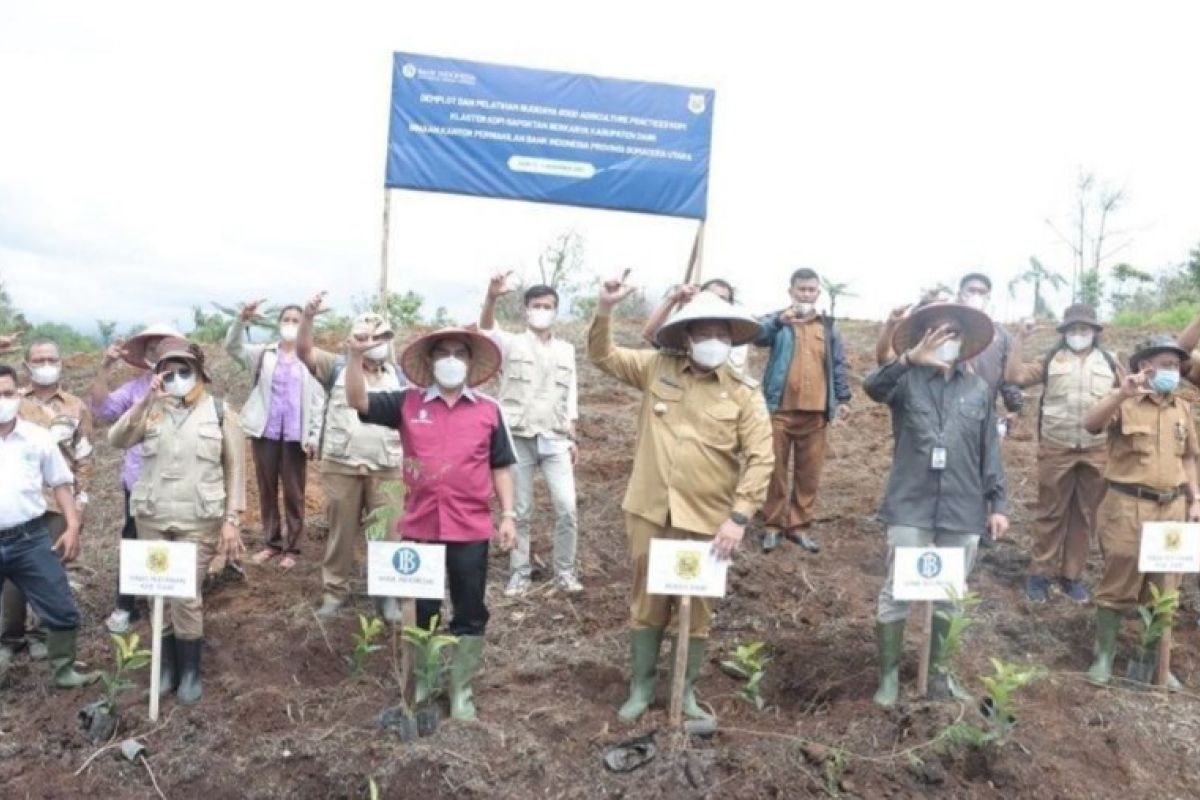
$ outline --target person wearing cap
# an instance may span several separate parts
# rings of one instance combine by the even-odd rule
[[[848,368],[841,336],[830,317],[817,312],[815,305],[820,295],[820,279],[815,271],[803,267],[792,274],[788,290],[793,304],[788,309],[760,318],[761,328],[753,344],[770,348],[762,388],[771,417],[774,454],[774,470],[763,511],[766,522],[761,546],[766,553],[778,547],[781,534],[807,551],[819,552],[819,543],[807,532],[812,526],[825,456],[827,425],[834,420],[847,418],[851,396]]]
[[[1004,379],[1021,388],[1042,385],[1038,417],[1038,506],[1030,571],[1026,586],[1026,598],[1033,603],[1047,603],[1052,579],[1064,594],[1077,603],[1088,603],[1091,597],[1081,578],[1087,559],[1097,510],[1105,492],[1106,434],[1091,434],[1082,425],[1087,411],[1119,384],[1125,373],[1114,356],[1099,345],[1102,328],[1092,307],[1081,303],[1068,306],[1057,330],[1062,337],[1044,357],[1026,362],[1023,348],[1034,329],[1032,321],[1023,325],[1015,336]]]
[[[893,348],[901,356],[869,374],[863,386],[871,400],[889,405],[892,417],[894,456],[879,517],[887,527],[887,575],[878,598],[876,634],[881,676],[874,702],[888,707],[896,702],[899,691],[899,670],[909,603],[893,596],[893,576],[896,547],[952,547],[964,549],[965,574],[970,575],[980,536],[986,529],[999,539],[1008,528],[1007,493],[992,399],[986,382],[965,364],[989,345],[995,329],[984,313],[957,303],[931,303],[912,313],[896,330]],[[945,663],[949,618],[935,612],[931,637],[930,696],[968,698]],[[949,606],[942,600],[934,608]]]
[[[106,349],[99,369],[89,392],[89,407],[97,421],[108,424],[115,422],[148,395],[154,377],[151,369],[155,365],[159,343],[166,338],[183,338],[171,325],[159,323],[148,327],[125,342],[116,341]],[[139,476],[141,461],[141,448],[136,446],[126,450],[120,475],[120,479],[125,501],[125,512],[121,539],[138,539],[135,520],[130,508],[130,493]],[[125,634],[139,617],[135,596],[120,594],[118,589],[116,609],[111,613],[106,622],[107,629],[113,634]],[[110,390],[114,366],[121,361],[138,372],[137,376],[126,381],[114,390]]]
[[[582,591],[576,568],[578,526],[574,467],[578,454],[576,424],[578,417],[578,395],[575,346],[552,333],[560,298],[553,286],[533,285],[523,293],[527,330],[515,335],[495,326],[495,306],[498,299],[510,291],[505,274],[499,273],[490,280],[478,327],[498,345],[503,357],[498,399],[510,425],[517,459],[516,476],[517,543],[510,555],[510,574],[505,596],[523,595],[531,586],[530,544],[535,472],[541,468],[555,513],[553,564],[555,587],[572,594]]]
[[[91,414],[83,400],[62,388],[62,360],[56,341],[40,337],[26,347],[24,368],[31,384],[20,391],[19,418],[50,431],[73,475],[72,492],[81,523],[92,473],[93,447],[93,427]],[[0,662],[7,662],[18,649],[27,645],[30,657],[39,660],[46,658],[45,636],[35,616],[28,615],[26,599],[14,582],[6,582],[0,595]],[[55,497],[55,492],[47,488],[43,492],[46,508],[45,522],[50,537],[55,540],[66,531],[67,521]]]
[[[253,559],[261,565],[278,556],[281,569],[294,568],[304,531],[308,455],[316,453],[326,392],[299,357],[296,345],[304,309],[297,305],[286,305],[278,314],[279,341],[263,344],[247,343],[247,325],[256,318],[261,300],[244,304],[231,324],[225,340],[225,351],[252,374],[253,386],[240,414],[241,425],[250,442],[258,491],[261,527],[264,537],[264,547]],[[282,521],[279,511],[279,496],[282,488],[284,514]]]
[[[608,281],[602,286],[588,336],[588,356],[601,371],[643,392],[634,464],[623,503],[633,576],[631,591],[631,676],[629,697],[618,713],[623,721],[637,720],[654,700],[656,669],[661,643],[674,611],[674,598],[647,593],[650,540],[655,539],[710,541],[717,558],[729,559],[742,540],[746,526],[765,499],[774,459],[769,414],[756,380],[735,374],[728,364],[730,347],[750,342],[758,334],[759,324],[750,314],[703,291],[657,331],[658,351],[617,347],[613,343],[611,310],[634,290],[622,281]],[[693,597],[688,642],[673,636],[674,648],[687,647],[683,711],[689,718],[712,720],[698,704],[695,689],[710,632],[712,605],[708,598]]]
[[[1097,511],[1098,537],[1105,567],[1094,597],[1097,605],[1095,659],[1088,672],[1090,682],[1103,686],[1110,682],[1122,617],[1150,598],[1149,586],[1153,583],[1164,591],[1177,589],[1180,582],[1178,574],[1142,574],[1138,568],[1143,524],[1150,522],[1169,521],[1200,521],[1200,487],[1197,480],[1197,435],[1190,404],[1177,393],[1181,366],[1189,354],[1170,336],[1158,335],[1141,344],[1128,362],[1132,372],[1088,411],[1083,424],[1088,433],[1107,435],[1108,455],[1104,473],[1108,489]],[[1157,641],[1152,641],[1142,653],[1142,663],[1157,664]],[[1179,682],[1172,676],[1169,683],[1178,689]]]
[[[76,689],[98,680],[99,674],[80,674],[74,669],[80,616],[63,566],[79,555],[80,520],[73,498],[74,478],[60,449],[49,430],[19,417],[20,400],[15,369],[0,363],[0,482],[0,585],[15,583],[30,603],[46,632],[45,643],[54,687]],[[52,544],[46,521],[47,509],[43,489],[49,486],[65,521],[64,529]]]
[[[391,326],[381,315],[371,312],[361,314],[352,321],[351,338],[367,346],[342,356],[313,346],[313,321],[322,310],[324,291],[306,303],[297,340],[297,354],[328,395],[322,426],[318,465],[326,499],[329,531],[322,568],[323,596],[318,615],[335,616],[349,601],[357,545],[364,540],[364,520],[388,501],[382,485],[400,480],[403,457],[402,441],[395,427],[362,423],[356,410],[347,403],[346,368],[353,359],[361,360],[369,392],[396,392],[404,386],[393,355]],[[392,620],[399,612],[396,602],[382,603],[385,616]]]
[[[733,286],[727,281],[721,278],[714,278],[706,281],[698,286],[694,284],[681,284],[673,287],[647,319],[642,332],[643,339],[652,346],[657,346],[656,342],[657,332],[673,313],[679,310],[693,299],[698,292],[710,292],[730,304],[736,303],[736,296]],[[740,345],[730,349],[729,363],[736,373],[744,374],[748,360],[749,345]]]
[[[489,612],[485,600],[489,541],[495,537],[503,550],[510,550],[516,542],[513,465],[518,462],[500,404],[476,389],[498,371],[502,357],[499,349],[489,337],[468,329],[448,328],[423,336],[405,349],[400,363],[412,389],[369,392],[360,356],[372,346],[368,338],[351,337],[347,345],[346,396],[364,423],[388,427],[401,435],[407,458],[404,470],[406,489],[404,515],[391,538],[443,545],[453,616],[448,627],[457,640],[450,668],[450,706],[453,719],[476,719],[472,685],[481,663]],[[417,600],[417,626],[427,629],[441,608],[441,600]],[[489,504],[494,492],[499,501],[500,523],[494,527]]]
[[[236,414],[209,393],[203,350],[181,338],[168,337],[159,342],[150,390],[111,427],[108,437],[112,446],[125,449],[141,445],[142,464],[129,496],[139,539],[195,543],[197,587],[201,586],[213,557],[218,552],[228,559],[237,559],[243,551],[239,517],[244,508],[244,470],[245,440]],[[162,638],[161,693],[175,691],[180,704],[192,705],[202,698],[201,663],[204,635],[202,594],[198,591],[195,599],[168,598],[169,622],[164,626]]]

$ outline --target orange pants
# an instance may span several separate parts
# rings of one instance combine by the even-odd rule
[[[1104,447],[1081,451],[1075,451],[1043,443],[1038,452],[1038,507],[1035,525],[1030,574],[1050,578],[1062,577],[1078,581],[1086,565],[1092,532],[1095,527],[1096,511],[1105,494],[1106,484],[1103,473],[1108,454]]]
[[[826,447],[826,422],[824,412],[776,412],[771,419],[775,463],[763,512],[767,527],[776,530],[792,530],[806,526],[812,523]]]

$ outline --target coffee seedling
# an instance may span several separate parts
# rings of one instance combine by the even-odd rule
[[[355,645],[350,658],[352,675],[360,675],[365,665],[366,660],[369,655],[382,649],[382,645],[376,641],[383,634],[384,624],[380,618],[368,618],[364,615],[359,615],[360,630],[351,636]]]
[[[770,658],[764,654],[765,643],[760,641],[744,645],[737,645],[731,657],[720,664],[728,674],[746,681],[739,691],[740,696],[761,711],[765,705],[765,700],[761,694],[761,683],[765,675],[765,670]]]
[[[404,504],[406,493],[406,486],[400,481],[386,481],[380,484],[379,489],[386,499],[381,505],[371,511],[367,517],[364,532],[367,540],[380,541],[386,539],[389,533],[395,529],[404,512]]]
[[[415,701],[418,708],[434,701],[441,694],[441,680],[445,665],[442,653],[445,648],[458,642],[457,636],[437,633],[439,618],[436,614],[431,620],[427,629],[416,626],[406,626],[403,630],[403,640],[411,646],[414,653],[416,685]]]
[[[135,687],[127,677],[127,673],[146,667],[151,662],[152,654],[150,650],[138,648],[140,641],[138,633],[131,633],[127,636],[111,635],[114,648],[114,669],[112,673],[102,672],[101,679],[105,693],[101,702],[103,710],[110,715],[115,715],[120,694]]]

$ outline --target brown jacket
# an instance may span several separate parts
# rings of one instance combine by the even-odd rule
[[[1189,480],[1184,465],[1187,459],[1195,459],[1198,453],[1196,428],[1192,419],[1190,403],[1175,394],[1166,397],[1151,394],[1127,399],[1120,406],[1108,426],[1108,459],[1105,476],[1109,481],[1141,485],[1160,491],[1166,491],[1186,484]]]
[[[73,492],[76,496],[85,495],[90,489],[93,471],[93,447],[94,425],[90,410],[82,399],[60,388],[45,402],[38,400],[31,387],[21,390],[21,401],[18,413],[20,418],[51,431],[74,476]],[[51,491],[47,488],[44,492],[49,512],[58,513],[62,512]]]

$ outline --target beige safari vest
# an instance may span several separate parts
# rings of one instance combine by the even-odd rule
[[[189,413],[159,407],[152,410],[146,423],[142,449],[143,464],[137,481],[131,491],[130,501],[132,514],[138,518],[151,518],[154,529],[187,531],[210,526],[225,516],[226,494],[223,461],[223,433],[214,398],[208,397],[194,406]]]
[[[507,354],[498,398],[512,434],[516,436],[529,437],[550,433],[566,436],[570,431],[569,394],[576,377],[575,349],[562,340],[552,339],[547,345],[540,342],[534,333],[528,331],[513,338]]]
[[[1068,350],[1059,351],[1047,364],[1045,386],[1041,410],[1041,434],[1043,439],[1058,446],[1074,449],[1090,449],[1104,446],[1107,438],[1106,433],[1090,434],[1084,429],[1082,422],[1088,410],[1114,387],[1116,377],[1107,360],[1098,348],[1093,348],[1087,357],[1080,358]]]
[[[321,451],[322,460],[357,469],[375,470],[397,470],[402,466],[403,452],[398,426],[387,427],[361,423],[358,412],[347,403],[343,369],[341,369],[329,394]],[[388,363],[381,374],[367,373],[368,391],[398,391],[402,386],[393,366]]]

